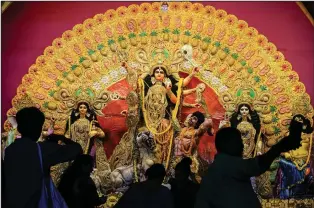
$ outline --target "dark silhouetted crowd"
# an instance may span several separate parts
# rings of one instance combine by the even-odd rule
[[[243,145],[241,134],[236,128],[228,127],[220,129],[216,134],[215,142],[217,153],[213,162],[199,185],[191,179],[192,175],[191,168],[192,160],[184,157],[175,167],[174,177],[169,179],[168,186],[164,186],[166,171],[162,164],[153,164],[146,172],[146,181],[132,184],[114,207],[119,208],[236,208],[258,208],[262,206],[252,186],[251,178],[262,174],[269,169],[271,164],[281,153],[300,148],[302,129],[302,123],[294,119],[290,123],[289,135],[283,138],[276,144],[271,147],[266,153],[250,159],[243,159]],[[72,140],[59,135],[50,135],[44,142],[37,142],[40,137],[45,119],[44,114],[38,109],[34,107],[21,109],[16,115],[18,130],[22,136],[6,148],[4,162],[2,159],[2,206],[8,208],[23,208],[46,207],[53,208],[57,207],[82,208],[92,208],[103,204],[107,201],[105,196],[99,196],[95,184],[90,176],[93,170],[93,157],[83,154],[81,146]],[[61,177],[58,188],[54,186],[50,174],[51,167],[63,162],[71,162]]]

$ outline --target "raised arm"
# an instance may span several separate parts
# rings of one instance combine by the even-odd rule
[[[53,166],[57,164],[69,161],[74,160],[77,156],[78,155],[83,153],[81,146],[77,143],[71,140],[72,139],[67,139],[63,136],[59,135],[50,135],[44,143],[43,141],[41,145],[43,149],[43,155],[44,163],[48,165],[49,166]],[[55,142],[61,141],[60,140],[66,145],[61,145]]]
[[[191,89],[183,90],[183,95],[188,95],[193,93],[196,92],[197,88],[195,88]]]
[[[183,87],[186,87],[190,82],[195,75],[199,70],[196,66],[195,69],[194,67],[192,71],[185,79],[184,77],[183,83]]]
[[[212,119],[206,118],[205,120],[200,126],[197,130],[196,133],[198,138],[200,138],[209,128],[213,128],[213,124]]]

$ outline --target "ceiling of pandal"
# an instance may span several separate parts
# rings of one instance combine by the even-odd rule
[[[313,18],[314,16],[314,2],[296,2],[301,9],[310,21],[312,24],[313,26],[314,24]],[[14,2],[2,1],[1,4],[2,9],[2,13]]]

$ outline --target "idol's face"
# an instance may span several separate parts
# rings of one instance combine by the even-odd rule
[[[249,113],[249,108],[247,106],[243,106],[240,108],[240,112],[242,116],[247,116]]]
[[[154,78],[155,76],[156,80],[160,81],[164,80],[165,76],[165,73],[163,69],[159,68],[157,68],[154,73]]]
[[[82,103],[79,107],[79,111],[80,115],[84,115],[85,116],[87,112],[87,106],[83,104]]]

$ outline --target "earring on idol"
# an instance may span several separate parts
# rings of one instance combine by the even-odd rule
[[[80,114],[77,112],[76,111],[75,116],[78,116]]]
[[[250,121],[251,119],[251,115],[249,113],[247,116]]]
[[[153,85],[157,82],[156,81],[155,77],[151,77],[151,81]]]
[[[237,120],[239,120],[243,117],[241,116],[243,115],[239,114],[238,113]]]
[[[90,115],[90,114],[88,113],[86,114],[89,119]]]

